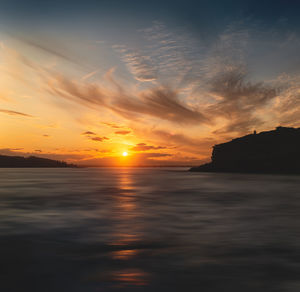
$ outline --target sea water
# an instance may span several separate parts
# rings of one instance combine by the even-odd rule
[[[72,292],[83,291],[186,291],[282,291],[295,292],[300,290],[300,176],[192,173],[185,168],[130,168],[20,169],[0,169],[0,291],[40,291]]]

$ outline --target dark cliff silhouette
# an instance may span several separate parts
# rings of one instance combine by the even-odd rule
[[[43,158],[32,156],[28,157],[16,156],[10,156],[0,155],[0,167],[52,167],[77,167],[77,166],[73,164],[69,164],[63,161],[58,161],[50,159]]]
[[[213,172],[227,172],[250,173],[300,173],[300,128],[277,127],[275,130],[263,132],[257,134],[256,131],[252,134],[237,138],[229,142],[213,146],[211,162],[200,166],[191,168],[190,171]]]

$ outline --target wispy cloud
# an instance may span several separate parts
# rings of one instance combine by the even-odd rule
[[[82,80],[86,80],[97,74],[99,71],[100,70],[96,70],[94,71],[93,71],[85,75],[80,79]]]
[[[117,45],[113,47],[121,54],[121,56],[122,60],[126,63],[130,72],[135,76],[136,80],[141,81],[153,81],[157,78],[157,74],[156,69],[153,63],[151,56],[143,55],[142,52],[137,51],[139,50],[134,50],[127,48],[124,46],[117,46]]]
[[[113,47],[120,53],[122,59],[125,63],[129,70],[138,81],[153,81],[163,79],[170,81],[175,81],[178,85],[187,78],[197,79],[201,70],[201,61],[203,52],[201,43],[185,31],[180,31],[172,32],[161,22],[155,21],[151,27],[145,29],[139,30],[139,34],[143,37],[143,45],[135,48],[125,45],[117,45]]]
[[[31,47],[48,54],[59,58],[72,64],[79,65],[81,68],[83,65],[79,60],[79,58],[74,56],[74,53],[69,50],[67,50],[63,44],[56,39],[58,38],[45,38],[39,35],[34,38],[31,38],[15,34],[11,34],[14,38]]]
[[[116,124],[112,123],[103,122],[103,124],[112,128],[118,129],[123,127]]]
[[[124,118],[131,119],[140,115],[146,115],[181,124],[210,123],[206,116],[196,109],[190,107],[182,101],[179,100],[178,92],[167,87],[160,86],[152,88],[135,93],[129,92],[120,84],[114,81],[118,86],[117,90],[105,87],[98,84],[82,83],[78,81],[73,81],[64,76],[53,74],[47,74],[45,82],[47,85],[47,91],[55,96],[59,96],[65,99],[77,102],[86,106],[99,109],[104,108],[110,110]]]
[[[0,112],[3,113],[14,116],[19,116],[32,118],[35,116],[32,116],[32,115],[21,112],[10,110],[4,109],[0,109]]]
[[[168,147],[158,146],[148,145],[145,143],[139,143],[137,144],[135,145],[137,146],[132,147],[131,150],[136,151],[140,151],[157,150],[165,149]]]
[[[227,133],[229,132],[244,133],[251,130],[257,125],[261,125],[264,121],[259,118],[257,114],[258,111],[267,105],[278,96],[280,89],[260,82],[255,83],[247,81],[245,72],[237,69],[233,69],[216,76],[210,81],[211,88],[210,93],[218,100],[207,108],[207,113],[214,117],[222,118],[227,121],[225,125],[217,130],[216,133]]]
[[[146,115],[169,121],[176,123],[183,124],[209,123],[209,121],[204,114],[197,110],[189,107],[183,102],[179,100],[177,91],[166,87],[161,86],[140,92],[137,97],[129,95],[124,92],[115,98],[113,102],[112,107],[116,112],[125,117],[128,117],[133,114]]]

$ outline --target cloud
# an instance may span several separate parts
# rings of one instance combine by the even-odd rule
[[[131,150],[136,151],[142,151],[155,150],[166,149],[166,147],[160,146],[156,146],[148,145],[144,143],[140,143],[136,144],[136,146],[132,147]]]
[[[45,90],[49,92],[50,94],[64,98],[64,99],[79,103],[89,107],[102,106],[107,106],[107,101],[110,91],[96,84],[91,84],[91,83],[75,81],[68,78],[67,77],[52,71],[44,71],[40,76],[42,77],[45,84]]]
[[[237,131],[239,123],[246,126],[246,131],[259,122],[259,118],[254,117],[254,109],[245,109],[251,106],[251,101],[243,107],[239,106],[243,99],[246,101],[261,98],[262,94],[271,95],[272,90],[268,91],[266,87],[258,84],[247,84],[245,76],[240,77],[237,72],[244,66],[242,53],[247,43],[248,32],[231,28],[226,30],[220,37],[212,52],[204,54],[204,48],[189,35],[185,33],[181,35],[177,33],[171,33],[161,22],[154,22],[152,27],[141,31],[145,38],[146,44],[142,54],[129,57],[128,49],[123,46],[117,47],[127,59],[127,63],[135,66],[139,55],[142,61],[146,55],[150,57],[146,67],[156,68],[153,70],[161,73],[160,78],[164,79],[163,76],[172,77],[177,86],[167,86],[159,85],[161,80],[157,80],[156,85],[143,90],[130,90],[115,80],[110,73],[109,80],[113,86],[104,86],[99,83],[90,83],[85,80],[77,81],[52,71],[43,72],[47,91],[56,96],[79,103],[97,110],[107,109],[129,120],[138,120],[146,116],[182,125],[213,125],[218,118],[226,120],[225,124],[230,123],[224,127],[223,131]],[[212,100],[217,96],[218,100],[209,104],[199,104],[199,99],[189,103],[189,87],[193,88],[197,82],[201,95]],[[248,127],[246,120],[242,120],[242,116],[250,111],[252,116]],[[227,114],[230,110],[232,110],[231,115]],[[188,85],[188,87],[180,88],[184,85]],[[139,62],[142,68],[143,61]]]
[[[251,130],[255,127],[262,124],[264,121],[258,117],[257,112],[262,109],[278,96],[280,89],[273,86],[267,85],[261,82],[254,83],[246,80],[247,74],[239,68],[234,68],[236,69],[229,70],[214,77],[210,82],[210,92],[217,100],[217,102],[209,106],[206,111],[208,115],[217,118],[222,118],[226,120],[226,124],[214,132],[217,134],[232,132],[240,133],[244,133]]]
[[[109,140],[109,138],[105,137],[94,136],[97,135],[95,132],[89,131],[85,131],[87,132],[84,132],[80,135],[82,135],[93,141],[102,142],[106,140]]]
[[[221,140],[251,132],[256,129],[280,123],[286,125],[300,125],[300,105],[300,78],[296,72],[294,77],[277,78],[269,80],[255,70],[247,54],[248,50],[260,43],[253,41],[253,34],[258,32],[236,25],[229,26],[218,36],[204,46],[187,33],[170,32],[162,23],[156,22],[149,28],[139,32],[144,38],[144,42],[135,42],[141,44],[131,47],[124,45],[115,47],[135,79],[134,83],[126,83],[113,76],[111,71],[107,75],[105,80],[90,81],[88,77],[76,79],[72,76],[60,74],[56,71],[43,68],[25,58],[19,58],[22,62],[33,70],[40,76],[46,92],[60,98],[97,111],[105,117],[111,116],[125,125],[132,123],[128,128],[112,122],[103,124],[116,130],[115,134],[127,134],[131,132],[152,145],[142,143],[135,145],[135,151],[159,150],[154,145],[165,145],[197,155],[210,155],[210,147]],[[290,47],[295,42],[293,37],[284,47]],[[97,136],[94,132],[87,131],[84,136]],[[104,137],[99,137],[93,141],[105,141]],[[144,129],[138,133],[137,128]]]
[[[132,92],[128,93],[122,85],[114,81],[118,88],[115,90],[95,84],[84,83],[69,80],[68,78],[57,74],[51,74],[46,77],[45,84],[47,84],[47,91],[55,96],[59,96],[65,99],[77,102],[86,106],[96,109],[105,108],[127,119],[131,120],[140,116],[146,115],[160,119],[169,121],[180,124],[191,124],[208,123],[210,122],[204,114],[195,108],[191,108],[178,98],[178,91],[162,86],[156,87],[134,93]]]
[[[112,128],[115,128],[118,129],[123,127],[118,125],[117,124],[104,122],[102,123]]]
[[[273,116],[278,121],[278,125],[287,125],[296,127],[300,126],[300,76],[298,75],[291,75],[283,74],[273,81],[276,85],[280,87],[281,90],[280,93],[276,99],[272,108],[269,109],[268,114]]]
[[[91,131],[87,131],[85,132],[84,132],[80,135],[95,135],[97,134]]]
[[[149,139],[157,144],[161,144],[165,145],[169,149],[174,149],[172,152],[176,150],[180,153],[189,153],[195,155],[199,158],[203,159],[206,157],[210,157],[211,153],[211,147],[216,144],[220,142],[220,138],[213,135],[195,135],[191,137],[183,132],[183,133],[161,129],[150,129],[145,128],[136,130],[139,136]]]
[[[39,50],[45,53],[52,55],[61,59],[65,61],[69,62],[73,64],[82,66],[82,63],[78,62],[79,58],[75,56],[72,55],[71,52],[66,50],[60,42],[59,43],[57,39],[51,39],[49,38],[47,39],[41,36],[36,37],[35,39],[22,36],[18,35],[13,35],[14,38],[31,47]]]
[[[142,77],[144,68],[149,72],[160,72],[160,78],[172,78],[176,83],[175,87],[159,85],[160,80],[157,80],[156,85],[144,90],[136,91],[128,90],[110,75],[110,80],[117,89],[110,88],[99,84],[92,84],[72,81],[62,76],[49,76],[52,81],[49,92],[55,95],[84,104],[90,107],[107,109],[129,120],[147,116],[183,125],[213,125],[217,119],[225,119],[225,126],[214,130],[221,132],[245,132],[262,121],[255,114],[255,109],[275,97],[275,90],[259,83],[250,83],[246,80],[244,58],[243,54],[249,38],[249,31],[233,27],[227,28],[210,50],[205,49],[192,37],[185,33],[181,35],[169,32],[161,22],[154,22],[152,27],[141,31],[146,39],[146,44],[139,54],[129,53],[129,49],[124,46],[114,47],[122,53],[124,61],[132,68],[137,79],[152,79],[155,74],[150,73],[151,77]],[[201,96],[213,100],[208,104],[199,104],[199,99],[189,103],[188,93],[197,87]],[[149,61],[146,67],[144,62],[145,58]]]
[[[162,165],[165,163],[173,164],[166,159],[173,156],[171,155],[173,154],[165,153],[153,153],[149,152],[151,153],[138,153],[134,155],[131,156],[130,159],[122,160],[122,162],[121,162],[123,166],[145,166],[158,165],[156,166]],[[81,165],[85,165],[90,166],[88,165],[99,166],[119,166],[120,164],[120,157],[112,156],[107,157],[95,158],[90,158],[83,160],[79,162]]]
[[[17,116],[21,116],[26,117],[33,118],[33,116],[28,114],[16,111],[8,110],[4,109],[0,109],[0,112],[3,113],[10,115]]]
[[[126,63],[128,68],[131,73],[135,76],[136,80],[145,82],[146,81],[154,81],[157,77],[157,73],[155,67],[153,66],[153,62],[151,56],[143,55],[142,53],[137,50],[133,50],[125,47],[126,46],[114,46],[114,50],[115,48],[121,55],[122,60]]]
[[[172,154],[168,153],[141,153],[136,156],[145,159],[154,159],[168,157],[172,156]]]
[[[131,133],[131,131],[125,130],[121,130],[119,131],[115,131],[115,134],[122,135],[126,135],[130,133]]]
[[[175,77],[178,86],[189,74],[189,79],[193,74],[194,78],[198,76],[203,48],[199,42],[186,31],[182,30],[172,31],[168,30],[166,26],[162,22],[154,21],[151,27],[139,30],[139,36],[142,36],[142,41],[134,47],[126,45],[122,45],[114,46],[129,70],[133,75],[135,79],[142,82],[149,81],[155,81],[162,78],[174,82],[174,75],[178,75]]]
[[[177,91],[171,89],[167,87],[160,86],[140,92],[137,97],[129,96],[125,92],[121,95],[117,96],[113,103],[114,110],[124,117],[132,117],[132,114],[146,115],[181,124],[190,124],[209,123],[209,122],[205,115],[196,109],[190,108],[181,101],[179,100]]]
[[[97,141],[98,142],[102,142],[106,140],[109,140],[109,138],[105,137],[100,137],[96,136],[98,137],[91,137],[90,140]]]
[[[93,71],[85,75],[80,79],[84,80],[89,79],[91,77],[95,75],[100,71],[98,70],[94,70],[96,71]]]

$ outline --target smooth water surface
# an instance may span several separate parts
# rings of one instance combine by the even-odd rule
[[[295,292],[300,290],[300,176],[282,176],[260,175],[191,173],[182,168],[99,168],[59,169],[0,169],[0,291],[40,291],[71,291],[224,291],[282,291]]]

